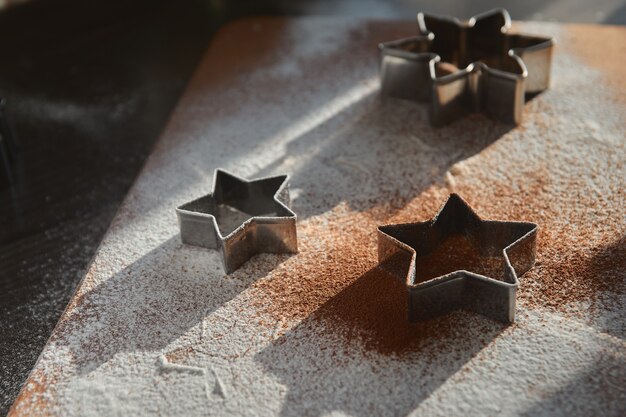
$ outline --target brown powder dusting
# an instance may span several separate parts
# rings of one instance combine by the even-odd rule
[[[328,329],[344,336],[347,341],[362,340],[365,348],[386,354],[397,354],[414,350],[425,339],[444,338],[457,331],[459,314],[412,325],[407,322],[407,290],[399,280],[376,268],[376,226],[383,224],[420,221],[431,218],[448,196],[448,189],[435,185],[402,207],[379,206],[363,212],[357,212],[342,206],[336,207],[328,219],[311,218],[299,226],[300,253],[279,266],[269,277],[256,283],[255,306],[277,320],[302,320],[308,317],[323,322]],[[512,194],[509,184],[493,183],[486,189],[479,180],[478,185],[463,183],[456,189],[484,219],[532,221],[540,225],[538,244],[537,265],[521,277],[518,299],[530,307],[558,309],[563,312],[571,312],[571,304],[579,302],[595,303],[603,291],[624,292],[626,281],[626,250],[624,240],[626,229],[623,217],[618,217],[615,211],[626,199],[623,191],[618,190],[611,200],[600,203],[584,190],[589,186],[583,177],[574,177],[566,190],[579,189],[576,193],[552,187],[549,170],[545,168],[527,174],[519,190]],[[483,258],[464,236],[455,236],[447,240],[432,253],[416,260],[423,280],[460,269],[464,269],[502,280],[502,257]],[[582,227],[591,222],[592,215],[614,219],[602,227]],[[462,311],[461,316],[470,316]]]
[[[279,320],[302,320],[351,283],[375,264],[376,255],[375,224],[365,217],[356,213],[346,213],[339,207],[329,220],[312,219],[298,229],[299,253],[282,264],[267,278],[253,284],[256,294],[252,302],[255,307]]]
[[[622,294],[626,292],[626,217],[623,210],[626,206],[625,167],[619,156],[625,154],[623,146],[611,148],[587,140],[584,144],[590,154],[602,155],[602,162],[588,162],[569,165],[566,173],[557,171],[557,157],[548,153],[540,168],[533,173],[526,174],[522,180],[515,179],[516,191],[511,190],[512,184],[490,181],[485,172],[475,172],[475,177],[455,188],[483,218],[529,221],[539,224],[536,266],[521,277],[517,299],[530,307],[553,308],[565,313],[570,313],[574,304],[587,304],[593,310],[607,293]],[[509,170],[520,170],[524,160],[510,162]],[[564,158],[568,151],[559,149],[558,158]]]
[[[563,46],[568,52],[584,60],[586,64],[603,72],[611,86],[615,87],[614,91],[617,97],[622,103],[626,103],[626,80],[623,59],[614,58],[626,56],[626,28],[620,26],[600,25],[569,25],[564,33],[565,39]]]
[[[342,335],[348,344],[361,340],[366,349],[386,354],[400,354],[412,351],[426,339],[445,339],[459,330],[459,314],[454,314],[415,324],[408,324],[408,310],[407,288],[402,281],[375,267],[376,263],[376,227],[399,217],[412,221],[423,221],[432,217],[448,196],[446,189],[431,187],[411,202],[408,209],[398,209],[397,205],[376,207],[364,212],[355,212],[342,205],[335,208],[327,219],[311,218],[299,225],[299,253],[282,264],[268,277],[253,284],[255,294],[251,301],[254,307],[273,318],[266,324],[271,327],[277,321],[300,321],[306,318],[322,323],[329,331]],[[454,236],[444,242],[432,253],[420,259],[419,265],[429,274],[446,273],[450,269],[468,269],[497,278],[501,276],[502,258],[482,258],[465,236]],[[463,313],[466,318],[472,315]]]
[[[482,256],[477,249],[465,235],[455,235],[449,237],[438,246],[433,251],[426,255],[416,257],[416,283],[421,282],[456,271],[465,270],[496,279],[500,280],[504,280],[504,259],[501,257],[492,257]]]
[[[432,218],[451,190],[459,192],[484,219],[535,221],[540,227],[537,266],[521,277],[517,310],[544,310],[547,306],[569,314],[573,303],[596,303],[603,292],[623,294],[626,280],[626,238],[624,143],[601,144],[606,132],[615,135],[611,117],[592,112],[594,105],[615,113],[611,100],[602,97],[607,88],[592,76],[589,84],[560,67],[555,73],[555,88],[526,103],[524,125],[510,131],[477,115],[436,130],[409,121],[427,107],[415,107],[416,114],[402,113],[402,102],[389,102],[366,117],[373,120],[364,126],[379,133],[385,146],[369,152],[367,170],[380,165],[380,172],[371,172],[372,183],[383,177],[379,194],[360,206],[324,201],[324,190],[303,190],[319,206],[311,216],[299,218],[298,229],[299,253],[277,266],[258,272],[262,278],[236,295],[235,312],[247,313],[249,306],[259,311],[260,324],[274,329],[304,323],[339,336],[347,343],[321,347],[338,352],[361,344],[368,350],[390,354],[417,354],[424,361],[451,357],[441,354],[449,346],[466,351],[461,335],[472,341],[481,340],[495,324],[462,311],[412,326],[407,322],[406,288],[399,280],[372,267],[376,266],[376,227],[383,224],[420,221]],[[109,278],[104,271],[86,279],[55,335],[68,336],[79,357],[66,369],[51,373],[51,366],[66,359],[41,360],[38,367],[47,373],[35,372],[20,395],[20,414],[44,414],[62,383],[72,379],[73,369],[95,369],[81,366],[81,361],[97,358],[103,364],[116,352],[122,352],[131,330],[165,327],[163,337],[145,337],[160,343],[134,344],[132,349],[143,356],[167,346],[181,332],[203,320],[201,305],[209,294],[181,293],[190,311],[165,312],[165,316],[153,314],[172,304],[172,299],[155,299],[163,303],[106,316],[133,291],[140,276],[131,270],[114,289],[115,293],[99,295],[100,304],[90,304],[88,294]],[[222,64],[208,66],[212,81],[196,80],[183,99],[183,105],[203,115],[203,125],[240,113],[249,77],[267,105],[289,105],[281,76],[264,76],[262,83],[251,77],[254,69],[275,58],[268,49],[285,56],[285,50],[277,48],[276,36],[259,36],[260,42],[247,42],[251,36],[243,30],[232,43],[217,42],[214,54]],[[590,37],[592,31],[580,30],[580,38],[557,39],[559,47],[585,58],[585,62],[601,70],[623,97],[622,55],[624,44],[605,40],[623,39],[624,28],[618,35]],[[306,69],[310,72],[351,69],[365,57],[376,64],[375,41],[366,48],[356,47],[347,55],[345,47]],[[167,140],[160,142],[147,170],[178,165],[171,152],[188,166],[191,159],[183,151],[191,136],[186,134],[168,134]],[[105,242],[105,249],[116,248],[117,230],[134,224],[135,214],[147,200],[141,194],[155,182],[142,178],[112,226],[113,238]],[[221,348],[213,342],[223,336],[214,334],[213,341],[197,340],[198,348],[175,348],[165,356],[171,361],[184,362],[197,355],[204,346]],[[394,39],[405,35],[415,24],[386,23],[388,33],[374,32],[370,40]],[[100,335],[84,336],[80,329],[94,321],[108,325]],[[296,76],[301,91],[314,90],[319,78]],[[285,398],[294,398],[293,388],[316,386],[287,379],[280,382],[290,390]],[[326,383],[325,374],[302,370],[293,379],[320,378],[320,386]],[[287,149],[288,156],[316,150],[305,146],[308,138]],[[490,371],[499,359],[497,346],[483,359],[490,366],[475,369]],[[331,73],[338,93],[351,86],[344,77]],[[154,223],[145,240],[160,236],[165,223]],[[594,140],[583,115],[601,127]],[[212,105],[197,103],[196,98],[210,89]],[[309,166],[294,179],[311,174],[310,168],[325,169],[322,163]],[[261,338],[276,338],[251,325],[251,331]],[[419,349],[425,341],[440,341],[433,350]],[[363,132],[347,126],[346,137],[360,137]],[[429,171],[437,185],[423,191]],[[146,274],[155,276],[154,261],[147,260]],[[341,152],[321,154],[326,164]],[[305,348],[316,349],[316,340],[306,339]],[[406,167],[402,175],[397,168],[384,172],[392,164]],[[394,199],[394,190],[406,190],[413,184],[409,191]],[[175,127],[182,126],[187,118],[174,118]],[[302,100],[317,100],[318,96],[299,95]],[[174,318],[172,329],[167,333],[167,318]],[[105,250],[98,259],[115,257]],[[120,369],[113,360],[108,373]],[[134,298],[127,305],[144,307]],[[535,330],[526,328],[525,342]],[[244,46],[244,50],[230,47],[233,42]],[[536,370],[521,371],[522,379]],[[224,320],[213,313],[207,320]],[[539,360],[538,376],[545,376]],[[276,340],[291,341],[289,334]],[[381,114],[398,118],[376,118]],[[364,45],[360,38],[353,45]],[[603,29],[594,25],[593,33]],[[237,91],[235,97],[224,92]],[[422,390],[417,379],[415,389]],[[432,261],[434,270],[441,266]]]
[[[383,203],[364,212],[354,211],[342,203],[324,217],[313,217],[298,225],[298,235],[299,253],[277,267],[267,278],[257,281],[253,286],[255,294],[251,302],[255,308],[279,321],[304,319],[377,264],[377,245],[376,234],[377,226],[386,223],[399,212],[398,201],[394,198],[394,204]],[[426,190],[418,199],[424,203],[411,211],[411,217],[414,222],[431,218],[447,194],[434,189]]]
[[[321,320],[329,329],[342,335],[350,343],[361,340],[366,349],[386,354],[400,354],[414,350],[424,340],[438,337],[443,338],[448,337],[455,326],[454,318],[450,315],[411,325],[407,320],[408,313],[407,288],[403,282],[378,268],[372,268],[326,303],[315,314],[315,319]]]
[[[46,376],[44,372],[36,369],[29,377],[28,384],[20,392],[14,403],[8,412],[7,417],[26,415],[48,416],[53,414],[51,413],[49,399],[55,391],[55,387],[54,380]]]
[[[383,352],[399,352],[416,345],[425,335],[429,337],[446,331],[431,329],[447,325],[445,317],[423,326],[409,326],[406,321],[406,289],[391,277],[372,268],[376,265],[376,227],[385,224],[421,221],[430,219],[452,191],[457,192],[485,219],[529,221],[539,224],[537,265],[519,279],[518,302],[528,308],[552,308],[571,314],[573,304],[597,304],[603,293],[624,293],[626,284],[624,237],[626,237],[624,147],[604,144],[592,138],[587,123],[577,127],[578,137],[567,136],[563,125],[567,100],[556,102],[540,95],[525,105],[525,123],[510,133],[505,133],[492,145],[478,151],[476,156],[446,168],[432,170],[439,179],[437,184],[419,192],[413,200],[400,199],[389,204],[389,196],[377,198],[361,207],[338,206],[330,213],[300,221],[298,225],[299,254],[283,263],[266,278],[255,283],[252,304],[273,321],[300,321],[310,316],[323,321],[331,330],[345,332],[347,338],[362,338],[366,347]],[[481,258],[467,242],[450,240],[430,255],[417,260],[421,279],[427,279],[459,269],[465,269],[498,279],[502,279],[502,258]],[[622,69],[614,58],[607,64],[598,54],[598,39],[592,40],[585,29],[572,28],[559,43],[556,54],[566,51],[584,57],[588,65],[601,69],[618,94],[624,93]],[[623,39],[623,28],[608,28],[607,38]],[[413,180],[408,169],[406,178],[398,178],[395,184],[399,189]],[[460,122],[440,131],[442,144]],[[458,148],[471,148],[469,142],[458,141]],[[605,28],[594,27],[594,36]],[[612,50],[625,47],[611,44]],[[563,94],[557,90],[545,94]],[[387,156],[381,155],[381,167]]]
[[[539,264],[523,279],[519,296],[533,306],[539,306],[550,307],[565,311],[575,302],[590,302],[590,308],[594,308],[604,293],[626,293],[626,242],[624,238],[604,246],[569,248],[545,232],[540,238],[545,238],[538,247],[541,255]]]
[[[196,353],[195,349],[191,346],[181,347],[168,352],[165,356],[168,362],[175,363],[183,363],[188,357],[192,356]]]

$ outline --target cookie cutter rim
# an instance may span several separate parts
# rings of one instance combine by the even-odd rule
[[[536,239],[539,225],[531,222],[484,220],[456,193],[452,193],[448,199],[432,219],[420,222],[385,225],[378,227],[378,267],[403,280],[407,288],[408,296],[409,322],[415,322],[437,316],[458,309],[469,310],[506,323],[512,323],[515,319],[515,295],[520,282],[518,278],[534,266],[536,255]],[[460,209],[478,224],[479,230],[473,233],[484,233],[483,227],[494,229],[516,227],[520,229],[509,239],[501,238],[506,244],[501,250],[504,268],[504,278],[508,278],[508,282],[463,269],[454,271],[416,283],[416,261],[418,250],[392,234],[395,229],[434,228],[443,214],[454,217]],[[407,270],[406,262],[398,268],[386,265],[394,255],[393,249],[411,255]],[[440,242],[458,232],[446,232],[440,238]],[[461,233],[468,235],[468,225],[463,222]],[[430,297],[442,297],[432,303]],[[464,300],[470,296],[475,300]],[[421,302],[428,305],[415,305]],[[481,287],[477,290],[473,286]],[[432,248],[437,248],[437,243]]]
[[[289,207],[289,174],[270,176],[247,180],[221,168],[216,168],[213,176],[212,191],[208,194],[183,204],[176,208],[182,243],[217,250],[221,253],[223,267],[227,274],[232,273],[251,257],[259,253],[297,253],[296,213]],[[260,194],[252,189],[273,181],[280,183],[277,187],[270,187],[271,193],[260,191],[263,197],[271,200],[286,215],[279,215],[280,211],[276,209],[276,215],[253,214],[240,210],[251,216],[224,236],[218,222],[217,206],[223,204],[237,208],[223,202],[222,182],[226,178],[246,187],[249,194]],[[201,209],[192,209],[196,205],[202,206]]]
[[[511,27],[511,17],[505,9],[497,8],[473,16],[466,21],[450,16],[420,12],[417,16],[418,35],[378,44],[381,55],[381,91],[388,95],[420,101],[430,100],[429,117],[430,125],[439,126],[452,122],[470,113],[482,112],[495,119],[517,125],[521,123],[526,94],[534,94],[549,88],[552,51],[555,41],[553,37],[545,37],[508,32]],[[480,59],[469,62],[465,67],[444,75],[437,75],[437,66],[444,63],[439,53],[430,50],[436,36],[434,32],[428,29],[426,20],[431,19],[447,24],[452,24],[460,30],[472,30],[480,20],[499,17],[503,20],[499,29],[504,43],[501,48],[505,50],[507,57],[513,60],[519,68],[518,73],[489,66]],[[493,78],[492,84],[501,90],[506,89],[506,95],[512,98],[504,100],[497,94],[490,94],[484,86],[490,84],[489,77]],[[397,47],[408,42],[421,42],[420,51],[410,51]],[[413,66],[416,76],[407,78],[407,74],[402,74],[402,66]],[[404,62],[389,60],[394,58],[406,60]],[[487,77],[488,81],[481,81],[484,73]],[[524,61],[524,57],[529,57],[528,64]],[[528,65],[533,67],[532,71],[528,71]],[[494,55],[504,57],[500,52]],[[399,82],[393,78],[400,78]]]

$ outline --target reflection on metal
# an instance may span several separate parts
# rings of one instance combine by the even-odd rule
[[[219,250],[222,255],[224,268],[227,274],[237,269],[251,257],[258,253],[297,253],[296,215],[288,206],[289,202],[288,175],[282,175],[248,181],[218,168],[214,175],[213,193],[185,204],[176,209],[183,243]]]
[[[417,15],[418,36],[380,44],[381,60],[381,90],[387,95],[421,101],[430,100],[430,123],[435,126],[447,124],[473,112],[481,112],[494,119],[513,124],[521,123],[525,94],[538,93],[548,88],[554,40],[550,38],[507,33],[512,23],[506,10],[497,9],[473,17],[466,22],[461,22],[455,18],[421,13]]]
[[[380,226],[378,230],[378,249],[379,267],[406,282],[408,290],[409,321],[414,322],[434,317],[459,308],[473,311],[503,322],[513,322],[515,317],[515,294],[519,283],[517,274],[523,274],[535,264],[537,225],[533,223],[483,220],[456,194],[452,194],[437,215],[431,220],[426,222]],[[479,274],[475,271],[457,270],[438,276],[425,278],[420,267],[420,257],[426,257],[445,241],[456,236],[461,236],[469,241],[478,254],[480,262],[487,259],[496,260],[500,279]]]

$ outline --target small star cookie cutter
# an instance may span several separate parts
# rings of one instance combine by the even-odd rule
[[[241,178],[222,169],[216,169],[214,175],[213,189],[212,193],[182,205],[176,209],[179,222],[181,237],[183,243],[221,251],[224,269],[229,275],[254,255],[260,253],[297,253],[296,215],[288,206],[289,202],[288,175],[282,175],[251,180]]]
[[[379,267],[407,283],[409,322],[425,320],[459,309],[469,310],[503,322],[512,323],[515,318],[515,296],[519,282],[518,277],[534,266],[536,253],[536,239],[538,227],[535,223],[482,220],[459,195],[453,193],[435,217],[428,221],[415,223],[380,226],[378,230],[378,253]],[[455,256],[430,258],[441,247],[457,250]],[[496,271],[500,279],[486,275],[483,271]],[[471,264],[474,271],[458,267],[459,264]],[[453,242],[449,246],[444,242]],[[458,242],[467,242],[463,246]]]
[[[511,18],[505,9],[495,9],[475,16],[464,22],[452,17],[421,13],[417,15],[418,36],[379,44],[381,56],[381,92],[386,95],[420,101],[430,101],[429,116],[431,125],[438,126],[447,124],[473,112],[481,112],[491,118],[516,125],[521,123],[526,94],[535,94],[549,88],[553,47],[555,43],[553,38],[508,33],[511,26]]]

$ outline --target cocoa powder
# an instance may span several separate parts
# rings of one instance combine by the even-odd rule
[[[381,195],[367,201],[360,207],[333,207],[333,214],[323,219],[310,218],[298,225],[300,253],[282,264],[267,278],[256,283],[253,304],[262,312],[279,321],[300,321],[308,317],[323,321],[329,329],[366,340],[366,347],[388,352],[398,352],[418,342],[423,335],[433,336],[432,328],[445,327],[446,319],[415,327],[406,324],[406,289],[391,277],[372,268],[376,265],[376,227],[383,224],[423,221],[431,218],[452,191],[457,192],[485,219],[529,221],[539,224],[536,266],[521,277],[517,305],[533,309],[554,309],[563,314],[571,314],[576,305],[596,306],[606,294],[626,292],[625,251],[626,221],[623,211],[626,206],[624,156],[624,144],[610,145],[603,143],[603,131],[592,133],[593,115],[574,130],[580,137],[567,136],[572,129],[561,124],[569,105],[566,99],[550,99],[551,94],[563,97],[557,86],[555,92],[548,91],[527,103],[524,110],[525,123],[509,133],[505,133],[491,146],[478,150],[478,154],[442,171],[438,168],[432,170],[435,184],[421,191],[412,199]],[[472,248],[448,242],[458,250],[450,252],[444,244],[439,252],[418,260],[425,280],[461,267],[499,279],[501,259],[482,259],[472,256]],[[623,95],[622,67],[604,67],[602,59],[588,42],[579,48],[586,31],[565,33],[571,52],[603,72],[617,95]],[[463,123],[457,123],[428,135],[440,136],[428,146],[444,149],[447,137],[455,135]],[[476,131],[457,144],[459,149],[471,148],[468,137],[477,137],[486,132]],[[414,180],[410,169],[405,176],[394,181],[398,188]],[[567,88],[590,89],[588,96],[593,97],[592,86],[576,85]],[[407,129],[406,136],[419,134]]]
[[[504,280],[504,261],[503,257],[496,257],[482,256],[474,245],[472,245],[468,238],[463,235],[454,235],[446,239],[431,252],[425,255],[416,257],[416,283],[421,282],[456,271],[465,270],[493,278],[499,280]]]
[[[341,334],[349,344],[359,340],[366,349],[386,354],[402,354],[414,350],[425,339],[446,338],[455,326],[454,318],[450,315],[415,324],[408,323],[407,287],[404,282],[377,268],[372,268],[331,299],[315,312],[314,319],[319,320],[330,330]]]
[[[340,211],[327,223],[316,225],[314,221],[303,228],[305,236],[313,236],[322,251],[312,251],[305,246],[292,262],[286,262],[271,279],[258,282],[255,286],[266,296],[256,306],[280,320],[301,320],[307,317],[320,321],[331,331],[341,334],[347,341],[362,340],[364,348],[386,354],[400,354],[412,351],[425,339],[446,338],[458,327],[458,316],[446,316],[416,324],[407,323],[407,289],[403,282],[376,268],[376,241],[374,232],[379,224],[427,220],[437,212],[437,207],[447,199],[447,188],[434,186],[400,208],[386,209],[377,206],[365,212]],[[517,298],[532,308],[554,308],[566,313],[571,311],[571,303],[589,302],[593,305],[604,291],[624,291],[626,271],[626,246],[623,238],[603,246],[594,246],[585,235],[595,231],[581,228],[576,235],[565,236],[555,223],[564,205],[579,206],[592,203],[581,199],[578,194],[571,194],[571,200],[560,199],[556,205],[549,204],[555,197],[549,193],[548,174],[539,171],[525,182],[526,187],[517,193],[528,196],[522,203],[504,186],[491,186],[489,196],[484,196],[484,189],[477,189],[468,184],[462,187],[462,194],[483,218],[534,221],[540,224],[537,266],[522,276]],[[454,236],[428,255],[417,259],[424,280],[460,269],[469,270],[501,280],[501,258],[483,258],[463,236]],[[585,216],[588,210],[582,210],[568,221],[582,225],[589,221]],[[606,235],[619,234],[621,230],[608,228]]]
[[[254,306],[277,321],[300,321],[308,318],[324,325],[328,330],[342,335],[348,344],[360,340],[366,349],[386,354],[401,354],[412,351],[425,339],[445,338],[458,327],[458,316],[446,316],[415,324],[408,323],[407,288],[405,283],[376,267],[376,226],[399,218],[423,221],[432,217],[447,197],[447,191],[432,187],[410,203],[404,202],[405,209],[398,209],[398,200],[392,205],[382,205],[363,212],[355,212],[344,207],[335,208],[327,223],[312,218],[299,228],[300,253],[280,265],[270,278],[254,283],[255,296],[252,302]],[[471,270],[497,279],[501,278],[502,258],[481,257],[479,253],[464,236],[452,236],[425,257],[418,257],[418,263],[425,279],[461,269]]]
[[[622,104],[626,103],[626,81],[624,77],[623,60],[610,58],[626,55],[626,42],[623,41],[626,37],[626,29],[620,26],[602,25],[571,25],[564,33],[566,40],[562,45],[570,53],[582,59],[587,64],[598,69],[605,75],[605,79],[614,89],[615,96]],[[608,38],[622,41],[606,42]]]
[[[574,304],[586,304],[593,310],[607,293],[622,294],[626,292],[626,218],[622,210],[626,205],[626,190],[618,186],[621,173],[625,173],[624,164],[619,161],[603,179],[599,173],[597,180],[616,185],[614,193],[600,199],[595,196],[593,186],[595,174],[584,164],[574,168],[570,178],[558,178],[558,184],[551,184],[553,176],[549,170],[550,160],[545,160],[546,166],[536,174],[534,181],[532,174],[522,182],[522,189],[512,194],[509,184],[492,183],[486,196],[484,186],[467,183],[456,189],[486,218],[532,221],[539,225],[536,266],[520,278],[518,300],[533,308],[553,308],[563,313],[570,313]],[[618,147],[612,151],[624,154],[623,147]],[[610,150],[606,149],[607,160],[611,159]]]

